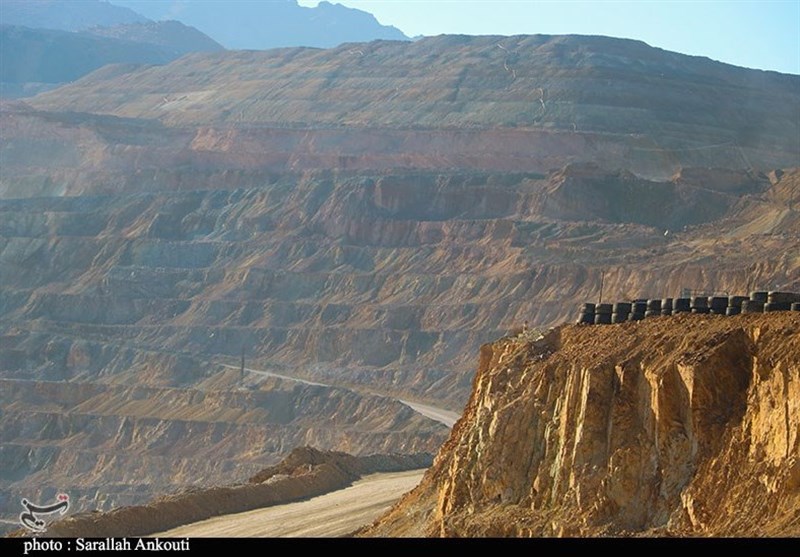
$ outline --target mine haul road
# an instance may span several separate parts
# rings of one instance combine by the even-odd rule
[[[392,473],[381,473],[368,475],[355,482],[352,486],[303,501],[264,508],[246,512],[220,516],[151,535],[161,537],[337,537],[346,535],[378,518],[402,495],[417,485],[422,477],[424,469]]]
[[[246,512],[220,516],[179,527],[152,535],[162,537],[335,537],[342,536],[370,523],[390,508],[395,501],[418,484],[424,473],[425,469],[391,473],[380,473],[368,475],[355,482],[352,486],[303,501],[273,506]],[[397,399],[417,412],[451,428],[461,415],[453,411],[419,403]],[[246,372],[267,377],[274,377],[306,384],[328,387],[332,385],[310,381],[265,370],[245,368]],[[235,366],[223,364],[225,368],[240,369]]]
[[[400,399],[396,399],[400,402],[411,408],[417,412],[429,418],[439,422],[451,428],[461,416],[461,414],[453,411],[424,404]],[[273,377],[314,386],[331,387],[335,387],[336,385],[317,382],[277,373],[265,370],[260,370],[244,367],[246,372],[264,377]],[[230,369],[240,369],[240,367],[227,364],[222,364],[223,367]]]

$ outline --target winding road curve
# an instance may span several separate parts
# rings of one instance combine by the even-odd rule
[[[381,473],[368,475],[355,482],[349,487],[303,501],[263,508],[247,512],[220,516],[151,535],[161,537],[337,537],[346,535],[378,518],[401,496],[415,487],[421,479],[426,470],[413,470],[394,473]],[[396,399],[415,411],[451,428],[461,415],[453,411],[425,404]],[[273,377],[315,386],[332,387],[336,385],[320,383],[263,370],[259,370],[245,367],[245,372],[266,377]],[[239,370],[238,366],[222,364],[226,368]]]
[[[460,417],[459,413],[449,410],[433,406],[400,399],[396,399],[400,402],[411,408],[420,414],[439,422],[451,428]],[[258,370],[245,367],[246,372],[267,377],[273,377],[314,386],[333,387],[338,387],[335,385],[316,382],[276,373],[264,370]],[[227,364],[222,364],[223,367],[230,369],[239,369],[241,367]],[[375,393],[383,396],[387,396],[380,393]]]
[[[371,474],[362,478],[349,487],[302,501],[213,518],[151,535],[159,537],[338,537],[346,535],[378,518],[402,495],[417,485],[425,470],[413,470],[404,472]]]

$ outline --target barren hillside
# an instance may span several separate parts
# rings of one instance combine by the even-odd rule
[[[800,536],[800,312],[728,317],[685,314],[614,325],[558,327],[538,343],[506,338],[482,347],[478,372],[467,408],[420,485],[363,535],[503,536],[665,535],[698,536]]]

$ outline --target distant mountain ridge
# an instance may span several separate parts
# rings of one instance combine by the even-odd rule
[[[155,45],[162,47],[166,51],[178,56],[191,52],[216,52],[224,50],[224,47],[205,34],[195,28],[174,20],[124,24],[113,26],[100,26],[91,28],[86,32],[92,35]]]
[[[253,49],[294,46],[329,47],[348,42],[370,41],[378,39],[407,40],[406,36],[394,27],[383,26],[369,13],[326,2],[314,8],[301,7],[293,0],[262,2],[227,1],[181,2],[117,2],[131,6],[115,5],[103,0],[2,0],[0,15],[3,67],[0,72],[0,97],[9,98],[29,97],[72,81],[107,64],[129,64],[162,65],[190,52],[213,52],[225,49],[217,40],[232,48]],[[136,12],[132,6],[151,18]]]
[[[0,25],[0,96],[13,98],[29,96],[75,80],[108,64],[166,64],[189,52],[210,52],[223,50],[222,46],[197,30],[175,21],[124,24],[112,27],[94,27],[88,31],[74,32],[52,29],[36,29],[22,26]]]
[[[155,2],[147,0],[114,0],[114,4],[132,9],[154,20],[176,19],[201,30],[229,49],[241,49],[260,50],[278,47],[301,46],[328,48],[347,42],[365,42],[378,39],[389,40],[408,40],[407,36],[395,27],[382,25],[370,13],[327,2],[320,2],[316,8],[301,7],[295,0],[270,1],[224,0],[188,0]]]
[[[96,26],[110,26],[135,23],[146,23],[148,19],[128,8],[111,4],[107,2],[98,0],[67,1],[61,0],[2,0],[2,8],[0,12],[0,24],[15,25],[35,28],[54,29],[66,31],[80,31]]]

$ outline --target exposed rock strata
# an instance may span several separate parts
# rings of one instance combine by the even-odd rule
[[[483,347],[472,394],[464,414],[420,485],[364,534],[371,535],[504,536],[663,535],[734,536],[800,536],[800,313],[787,313],[718,317],[686,314],[604,327],[563,326],[533,344],[509,337]]]

